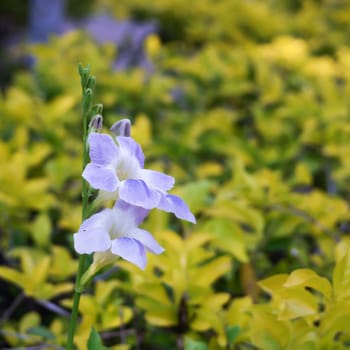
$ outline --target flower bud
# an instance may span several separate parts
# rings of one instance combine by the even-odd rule
[[[131,125],[131,123],[129,119],[122,119],[115,123],[114,123],[110,129],[111,132],[116,136],[123,136],[130,137]]]
[[[89,127],[89,132],[97,132],[102,129],[103,123],[103,119],[102,115],[98,114],[97,114],[90,120]]]
[[[83,89],[85,89],[90,72],[90,68],[89,64],[87,67],[84,68],[79,62],[78,69],[79,73],[81,77],[81,85]]]
[[[87,78],[86,87],[92,89],[90,90],[94,91],[96,84],[96,78],[94,76],[90,76]]]

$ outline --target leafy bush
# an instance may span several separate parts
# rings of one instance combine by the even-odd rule
[[[32,71],[16,71],[12,82],[0,97],[0,154],[0,205],[1,249],[0,344],[4,347],[25,347],[43,344],[45,349],[56,349],[65,345],[68,312],[77,265],[72,246],[72,233],[77,231],[81,220],[80,190],[81,154],[80,88],[76,72],[77,62],[89,62],[97,79],[96,99],[104,104],[104,123],[107,128],[122,116],[133,120],[133,136],[145,148],[147,167],[171,173],[181,184],[175,192],[184,198],[197,218],[197,226],[176,222],[166,213],[152,212],[145,225],[167,249],[163,255],[150,258],[144,273],[124,261],[107,270],[82,298],[81,319],[76,341],[79,349],[85,349],[92,324],[100,334],[105,345],[114,349],[286,349],[345,349],[350,348],[348,326],[350,308],[348,288],[349,270],[349,143],[350,52],[348,16],[350,1],[192,1],[190,6],[182,0],[144,2],[137,0],[119,1],[95,0],[95,8],[105,7],[117,17],[158,20],[160,36],[149,36],[144,48],[153,67],[152,73],[137,67],[121,71],[112,70],[112,64],[119,51],[110,44],[99,45],[81,31],[73,31],[61,37],[52,37],[48,43],[28,46],[25,50],[37,60]]]

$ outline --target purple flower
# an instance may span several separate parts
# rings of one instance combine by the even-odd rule
[[[112,262],[115,256],[119,256],[143,269],[145,268],[147,262],[146,251],[149,251],[155,254],[161,254],[164,250],[156,241],[148,231],[138,228],[138,226],[144,219],[148,213],[146,209],[130,205],[120,200],[118,200],[112,209],[107,208],[98,213],[93,215],[82,223],[78,232],[74,234],[74,247],[77,252],[81,254],[89,254],[94,253],[106,263]],[[94,260],[97,260],[95,255]]]
[[[195,223],[195,218],[183,200],[176,196],[167,193],[174,185],[174,178],[160,172],[148,169],[144,169],[144,155],[140,146],[131,137],[119,136],[115,137],[117,144],[110,135],[97,133],[92,132],[89,136],[88,140],[90,148],[90,157],[91,161],[84,170],[82,175],[87,182],[94,188],[100,190],[99,195],[99,199],[120,199],[130,204],[147,209],[158,208],[167,212],[172,212],[179,218]]]

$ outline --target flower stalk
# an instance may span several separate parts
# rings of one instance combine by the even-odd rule
[[[82,136],[83,144],[82,170],[85,168],[89,161],[89,152],[87,140],[88,136],[89,122],[92,110],[92,97],[96,81],[95,77],[90,76],[90,67],[83,68],[81,64],[79,64],[79,73],[81,78],[82,96],[83,135]],[[80,297],[83,290],[83,286],[81,283],[81,278],[84,272],[88,267],[89,264],[86,253],[79,255],[79,263],[76,278],[71,316],[68,332],[66,350],[74,350],[74,335],[78,316]],[[82,222],[89,216],[89,185],[83,177],[82,179]],[[102,108],[100,104],[98,108],[102,114]]]

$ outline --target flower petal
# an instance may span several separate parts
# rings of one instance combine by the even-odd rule
[[[106,251],[111,247],[111,241],[108,232],[103,228],[95,228],[88,230],[84,231],[80,231],[74,235],[74,247],[77,252],[81,254],[89,254],[93,252]]]
[[[129,119],[122,119],[114,123],[110,129],[111,132],[116,136],[121,136],[130,137],[131,127],[131,123]]]
[[[120,151],[130,156],[136,157],[137,160],[141,168],[145,167],[144,166],[144,155],[142,150],[139,144],[134,141],[131,137],[118,136],[116,138],[119,145]]]
[[[173,195],[162,195],[162,197],[158,205],[157,204],[157,208],[165,211],[174,213],[175,216],[181,219],[188,221],[192,223],[196,223],[196,220],[194,216],[191,212],[186,204],[180,197]]]
[[[120,199],[124,201],[133,205],[148,209],[156,208],[160,200],[161,196],[160,192],[148,188],[146,184],[141,180],[128,179],[120,183],[119,194]]]
[[[112,192],[116,191],[119,182],[114,170],[113,169],[101,167],[90,162],[85,168],[82,174],[82,176],[93,188],[106,191],[108,192]]]
[[[145,249],[141,243],[134,239],[124,237],[112,240],[112,245],[111,249],[112,253],[120,256],[126,260],[134,264],[142,269],[146,269],[145,268],[147,261]]]
[[[111,164],[118,155],[118,148],[112,137],[110,135],[91,132],[88,137],[89,149],[89,153],[91,162],[97,165],[104,166]]]
[[[118,200],[115,204],[114,209],[113,207],[114,213],[114,217],[117,218],[117,217],[131,224],[132,229],[142,223],[149,212],[150,211],[146,209],[138,206],[128,204],[122,200]]]
[[[138,241],[143,245],[144,245],[146,249],[155,254],[160,254],[164,252],[164,248],[159,245],[158,243],[151,234],[147,231],[142,229],[136,228],[131,232],[129,233],[129,237],[134,239]]]
[[[108,233],[110,229],[113,224],[113,213],[112,209],[107,208],[93,215],[87,219],[83,221],[83,222],[80,226],[79,231],[85,231],[94,228],[105,228]]]
[[[156,188],[162,191],[167,191],[173,187],[175,182],[175,180],[173,177],[157,171],[146,169],[142,169],[139,171],[140,179],[144,181],[148,186]]]

